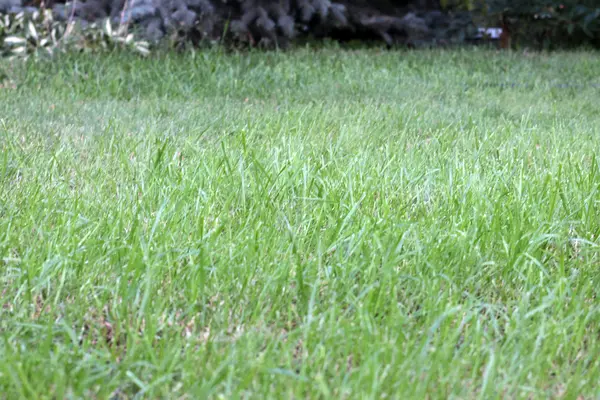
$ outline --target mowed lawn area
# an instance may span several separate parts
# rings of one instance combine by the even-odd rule
[[[594,399],[600,391],[600,55],[586,52],[530,54],[475,50],[380,51],[328,49],[236,54],[214,51],[142,58],[127,55],[63,56],[51,62],[0,62],[0,233],[0,399],[263,398],[462,398],[539,398]]]

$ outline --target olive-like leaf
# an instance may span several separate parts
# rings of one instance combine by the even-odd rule
[[[25,38],[14,36],[9,36],[4,39],[4,43],[10,45],[24,44],[27,40]]]
[[[27,49],[25,46],[19,46],[21,47],[17,47],[12,50],[13,53],[18,54],[26,53]]]
[[[108,35],[112,35],[112,27],[109,19],[107,18],[105,22],[105,30]]]
[[[28,23],[28,29],[29,35],[35,39],[37,42],[38,38],[38,34],[37,30],[34,25],[30,20]]]

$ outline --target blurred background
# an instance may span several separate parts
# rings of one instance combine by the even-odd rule
[[[19,51],[27,53],[30,47],[50,47],[68,32],[74,36],[79,47],[103,45],[111,41],[141,41],[145,44],[167,43],[178,48],[225,42],[240,47],[284,48],[293,43],[328,40],[343,44],[353,43],[416,47],[451,46],[466,44],[485,44],[506,48],[552,49],[584,46],[597,48],[600,44],[600,1],[596,0],[379,0],[102,0],[68,1],[54,0],[0,0],[0,39],[4,38],[3,52],[13,52],[18,43]]]

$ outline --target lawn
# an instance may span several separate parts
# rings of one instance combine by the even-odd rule
[[[600,54],[583,52],[544,54],[501,53],[481,50],[378,51],[325,48],[263,53],[229,54],[217,51],[139,58],[122,54],[62,56],[52,62],[0,63],[0,320],[0,399],[127,398],[462,398],[599,398],[600,385]]]

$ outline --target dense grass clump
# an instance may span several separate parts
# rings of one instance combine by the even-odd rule
[[[300,50],[288,53],[223,54],[218,52],[142,59],[125,56],[67,56],[52,63],[30,62],[26,66],[0,61],[0,121],[0,398],[236,398],[578,398],[600,396],[600,244],[600,130],[600,56],[589,53],[510,55],[486,51],[408,52]]]

